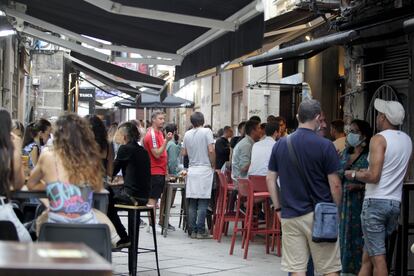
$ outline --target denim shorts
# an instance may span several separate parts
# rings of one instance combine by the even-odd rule
[[[400,212],[400,202],[395,200],[370,198],[364,200],[361,215],[362,229],[364,237],[364,248],[370,256],[386,255],[385,239],[397,229]]]

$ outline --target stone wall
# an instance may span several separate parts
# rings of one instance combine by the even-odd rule
[[[32,98],[34,102],[35,118],[49,118],[53,116],[58,116],[63,112],[64,108],[63,104],[64,100],[64,88],[63,81],[64,77],[63,62],[63,52],[60,51],[55,53],[51,52],[36,52],[32,54],[32,75],[33,79],[39,79],[39,85],[34,85],[32,88]]]
[[[254,115],[259,116],[264,123],[269,115],[279,116],[280,104],[279,106],[280,94],[280,87],[276,86],[270,86],[262,85],[262,87],[255,87],[255,89],[247,89],[248,103],[248,112],[247,117],[249,118]],[[281,82],[282,73],[281,64],[267,66],[255,67],[250,66],[245,69],[249,72],[246,85],[249,84],[253,84],[257,82],[264,82],[277,83]]]

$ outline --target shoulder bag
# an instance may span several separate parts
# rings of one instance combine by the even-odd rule
[[[310,186],[312,182],[304,172],[300,166],[298,160],[296,152],[292,144],[291,139],[291,134],[287,138],[287,142],[289,154],[291,160],[296,167],[302,180],[305,184],[306,189],[308,194],[312,201],[314,208],[314,220],[312,232],[312,241],[317,243],[326,242],[336,242],[338,235],[338,228],[339,222],[338,209],[335,203],[329,202],[316,202],[312,194]]]

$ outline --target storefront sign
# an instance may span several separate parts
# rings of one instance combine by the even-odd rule
[[[95,108],[95,88],[82,88],[79,90],[79,94],[78,101],[81,102],[88,102],[89,104],[89,114],[94,114]]]

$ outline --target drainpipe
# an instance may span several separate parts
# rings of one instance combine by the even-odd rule
[[[269,103],[270,91],[268,90],[264,90],[264,110],[266,115],[266,119],[269,115]],[[267,84],[269,82],[269,78],[268,73],[269,69],[267,65],[266,67],[266,80]]]
[[[30,119],[30,108],[31,104],[30,102],[31,84],[31,77],[30,75],[26,75],[25,78],[26,89],[25,96],[24,114],[23,116],[25,125],[26,124],[28,124]]]

